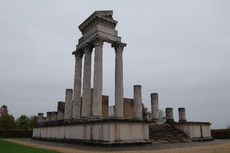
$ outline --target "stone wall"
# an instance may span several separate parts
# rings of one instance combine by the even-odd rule
[[[230,129],[213,129],[212,131],[211,129],[211,134],[214,139],[230,139]]]
[[[181,122],[176,123],[176,121],[173,125],[177,128],[183,131],[194,141],[205,140],[209,140],[213,139],[211,135],[210,129],[210,125],[212,125],[208,122],[187,122],[179,123]]]
[[[125,122],[119,121],[101,121],[97,122],[93,122],[81,123],[65,125],[45,126],[37,127],[33,129],[33,138],[36,139],[46,140],[63,141],[76,141],[92,143],[110,144],[129,143],[149,143],[149,130],[148,128],[149,124],[145,122],[135,122],[123,121]]]

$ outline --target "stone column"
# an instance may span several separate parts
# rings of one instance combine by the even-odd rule
[[[166,122],[174,122],[173,112],[173,108],[166,108]]]
[[[151,96],[151,119],[156,122],[159,121],[159,104],[158,97],[158,93],[152,93]]]
[[[89,46],[86,46],[84,49],[84,55],[85,53],[84,60],[84,70],[83,74],[84,72],[83,79],[83,85],[82,102],[82,117],[85,118],[89,118],[90,116],[90,107],[91,91],[91,58],[92,50],[93,48]]]
[[[64,118],[65,104],[65,102],[63,102],[59,101],[58,104],[57,109],[58,115],[57,116],[57,120],[63,120]]]
[[[66,89],[65,96],[65,107],[64,118],[65,120],[69,120],[72,119],[72,102],[73,90],[71,89]]]
[[[103,95],[102,96],[102,114],[103,118],[108,118],[108,113],[109,109],[108,111],[109,107],[109,96]]]
[[[102,118],[102,88],[103,84],[102,80],[103,70],[103,58],[102,60],[103,54],[102,56],[103,47],[102,49],[103,44],[103,40],[99,38],[96,38],[94,42],[95,50],[94,68],[94,77],[93,94],[93,118]]]
[[[75,69],[74,80],[73,99],[73,103],[72,118],[75,119],[80,119],[81,111],[81,85],[82,69],[82,53],[78,50],[73,53],[75,56]]]
[[[93,114],[93,88],[91,88],[90,102],[90,115],[92,118]]]
[[[42,117],[42,122],[46,122],[46,117]]]
[[[141,85],[134,85],[134,111],[135,119],[143,120],[141,119],[143,119],[142,112],[142,98]]]
[[[185,108],[178,108],[179,118],[179,122],[186,122],[186,119]]]
[[[47,120],[48,122],[51,121],[52,112],[47,112],[46,122]]]
[[[116,43],[111,46],[115,48],[115,81],[115,117],[118,118],[122,118],[124,117],[123,106],[124,105],[123,102],[123,55],[122,57],[123,50],[126,45],[126,44],[119,42]]]
[[[57,114],[59,114],[55,111],[54,111],[52,112],[51,113],[51,119],[52,121],[56,121],[57,119]]]
[[[41,113],[38,113],[38,117],[37,122],[39,123],[43,122],[43,115],[45,114]]]

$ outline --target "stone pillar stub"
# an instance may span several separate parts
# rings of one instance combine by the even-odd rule
[[[72,119],[72,104],[73,90],[71,89],[66,89],[65,96],[65,107],[64,118],[65,120],[69,120]]]
[[[166,114],[166,122],[174,122],[173,112],[173,108],[166,108],[166,112],[165,110]]]
[[[42,122],[46,122],[46,117],[42,117]]]
[[[41,113],[38,113],[38,117],[37,122],[39,123],[43,122],[43,115],[45,114]]]
[[[134,113],[135,119],[141,120],[143,119],[142,110],[142,96],[141,85],[134,85],[133,89],[134,87]]]
[[[55,111],[51,112],[51,121],[56,121],[57,119],[57,114],[59,114]]]
[[[76,51],[72,53],[75,55],[75,69],[74,80],[73,99],[72,118],[74,119],[80,119],[81,111],[81,88],[82,72],[82,57],[83,55],[81,51],[79,50]]]
[[[83,84],[82,102],[82,118],[89,118],[90,116],[90,108],[91,92],[91,58],[92,50],[93,50],[92,46],[88,45],[84,48],[84,61]]]
[[[103,118],[108,118],[108,115],[109,111],[108,113],[109,109],[109,96],[103,95],[102,96],[102,114]]]
[[[179,122],[186,122],[187,121],[186,118],[185,108],[178,108],[179,120]]]
[[[159,106],[158,93],[151,93],[151,119],[156,122],[160,121],[159,120]]]
[[[115,43],[111,46],[115,48],[115,118],[124,118],[123,97],[123,54],[123,50],[126,45],[125,43],[124,43],[119,42]]]
[[[46,122],[47,120],[48,122],[51,121],[52,112],[47,112]]]
[[[90,107],[89,105],[90,109],[90,117],[94,116],[93,115],[93,88],[91,88],[90,93],[91,91],[90,100]]]
[[[99,119],[102,118],[102,90],[103,84],[102,80],[103,70],[103,51],[103,40],[99,38],[96,38],[94,41],[95,51],[94,68],[94,74],[93,95],[93,116],[91,116],[95,119]]]
[[[64,118],[65,104],[65,102],[63,102],[59,101],[58,104],[57,109],[58,115],[57,116],[57,120],[63,120]]]

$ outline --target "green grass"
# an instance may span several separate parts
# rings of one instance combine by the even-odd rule
[[[9,142],[2,140],[0,140],[0,153],[59,153],[55,151],[51,151],[43,149],[39,149],[25,146],[14,143]]]

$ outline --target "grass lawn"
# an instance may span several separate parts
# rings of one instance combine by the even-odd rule
[[[55,151],[52,151],[41,149],[34,148],[21,145],[9,142],[2,140],[0,140],[0,153],[59,153]]]

